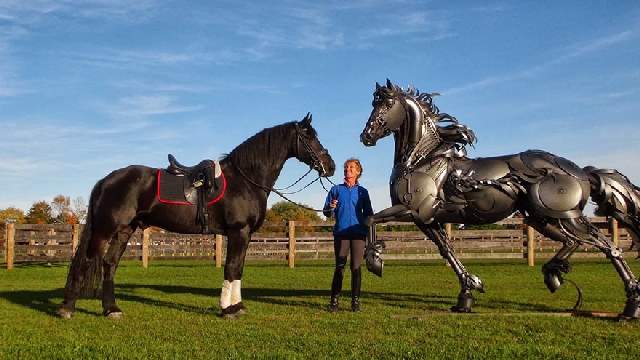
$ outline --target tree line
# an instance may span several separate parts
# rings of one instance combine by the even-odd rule
[[[21,209],[14,207],[9,207],[4,209],[0,209],[0,229],[4,229],[5,225],[9,221],[19,224],[70,224],[85,223],[87,212],[87,204],[81,196],[71,201],[70,197],[62,195],[56,195],[50,203],[43,200],[34,202],[30,208],[26,213]],[[315,212],[285,201],[274,203],[271,208],[267,210],[265,221],[269,223],[283,223],[289,220],[300,221],[319,222],[323,219]]]
[[[87,209],[87,204],[81,196],[71,201],[70,196],[56,195],[50,203],[43,200],[34,202],[30,208],[26,213],[21,209],[14,207],[9,207],[4,209],[0,209],[0,229],[4,229],[7,222],[13,222],[19,224],[73,224],[84,223],[86,219]]]

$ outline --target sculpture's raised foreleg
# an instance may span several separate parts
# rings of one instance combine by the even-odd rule
[[[413,222],[413,216],[414,212],[402,203],[383,210],[367,218],[366,224],[369,228],[369,230],[366,243],[365,258],[368,270],[373,273],[381,277],[384,263],[381,256],[384,247],[384,243],[377,240],[376,233],[376,224],[391,221],[400,221]]]

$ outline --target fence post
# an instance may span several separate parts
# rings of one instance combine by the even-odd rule
[[[216,268],[220,268],[222,265],[222,247],[223,239],[222,235],[218,234],[216,235],[215,236],[215,260]]]
[[[452,224],[450,223],[445,223],[444,225],[446,234],[448,239],[451,239],[452,235]]]
[[[295,231],[295,221],[290,220],[288,223],[288,264],[290,268],[294,268],[295,264],[295,248],[296,244]]]
[[[72,259],[75,254],[78,247],[79,241],[79,232],[80,224],[72,224]]]
[[[617,248],[619,245],[619,231],[618,222],[615,218],[611,217],[609,219],[609,225],[611,236],[612,241]]]
[[[531,267],[535,266],[535,232],[532,226],[525,225],[527,240],[527,252],[528,266],[532,266]]]
[[[6,223],[6,258],[7,270],[11,270],[13,269],[15,253],[15,223]]]
[[[149,254],[149,249],[150,237],[151,229],[149,228],[145,228],[143,232],[142,243],[142,264],[143,268],[148,268]]]

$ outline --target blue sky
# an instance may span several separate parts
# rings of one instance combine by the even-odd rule
[[[94,183],[113,170],[133,163],[164,168],[169,151],[186,164],[219,157],[259,130],[313,113],[315,128],[338,164],[351,155],[362,159],[365,170],[361,183],[369,188],[376,211],[389,205],[387,184],[392,162],[392,138],[384,140],[367,149],[357,139],[368,117],[375,82],[389,78],[401,86],[413,85],[423,91],[440,92],[435,104],[475,130],[479,139],[471,157],[501,155],[537,148],[556,153],[584,166],[615,167],[640,185],[640,129],[640,6],[637,1],[477,2],[365,0],[361,1],[225,1],[87,0],[0,0],[0,209],[13,205],[27,210],[35,200],[51,201],[56,194],[87,198]],[[287,162],[277,185],[288,185],[305,171],[305,167],[291,159]],[[315,186],[293,198],[320,207],[325,195],[321,187]],[[279,199],[271,194],[270,204]]]

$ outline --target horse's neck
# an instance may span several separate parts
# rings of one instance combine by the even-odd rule
[[[420,145],[420,149],[418,149],[421,153],[428,154],[437,148],[440,143],[439,137],[433,128],[430,128],[428,122],[424,117],[424,113],[418,104],[410,98],[405,101],[407,105],[406,110],[407,117],[401,126],[400,130],[394,134],[395,146],[394,165],[406,164],[409,160],[410,156],[416,151],[416,146]],[[427,136],[432,137],[435,141],[421,142],[422,136]]]
[[[234,162],[234,166],[240,169],[244,176],[249,177],[251,181],[255,182],[266,187],[272,188],[285,164],[286,160],[294,156],[294,152],[291,145],[288,147],[279,146],[274,148],[259,149],[256,153],[261,155],[249,158],[242,164]],[[275,142],[283,144],[295,144],[295,133],[284,139],[270,139],[270,142]],[[241,146],[255,147],[260,146],[250,142]],[[262,146],[268,145],[262,142]]]

